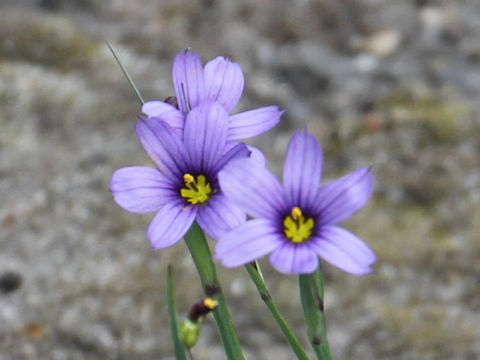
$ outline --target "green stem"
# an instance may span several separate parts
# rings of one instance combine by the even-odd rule
[[[175,302],[174,288],[173,284],[172,267],[168,264],[167,275],[167,288],[168,310],[171,330],[174,346],[176,358],[178,360],[187,360],[185,352],[185,347],[180,339],[178,323],[177,318],[177,312]]]
[[[204,291],[206,296],[214,298],[218,302],[218,306],[213,312],[217,325],[227,356],[228,360],[244,360],[244,356],[228,309],[226,305],[225,299],[221,289],[220,283],[217,277],[215,266],[212,259],[210,250],[203,232],[200,228],[197,223],[194,223],[189,231],[185,236],[185,240],[193,259],[200,277]]]
[[[110,51],[114,57],[121,70],[126,78],[130,85],[133,89],[137,97],[142,105],[144,104],[144,100],[135,84],[129,74],[125,67],[124,67],[116,53],[108,42],[106,40],[106,44]]]
[[[307,333],[310,341],[318,360],[331,360],[333,359],[331,354],[327,336],[324,308],[324,296],[323,275],[320,265],[314,274],[303,274],[299,275],[299,283],[302,306],[303,308],[305,321],[307,326]]]
[[[284,318],[279,311],[268,290],[264,281],[259,264],[255,261],[245,266],[260,295],[276,321],[298,359],[303,360],[310,360],[303,347],[296,336],[293,332]]]

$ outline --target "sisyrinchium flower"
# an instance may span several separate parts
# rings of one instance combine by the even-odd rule
[[[182,138],[174,128],[166,123],[153,118],[142,119],[135,125],[138,136],[145,150],[156,165],[158,169],[142,166],[137,166],[121,168],[114,173],[111,180],[111,188],[115,201],[122,207],[130,212],[143,213],[159,211],[148,227],[148,237],[155,248],[166,248],[182,238],[196,219],[205,232],[215,239],[219,238],[224,232],[245,222],[246,214],[231,201],[225,197],[219,187],[217,173],[232,159],[248,157],[249,151],[245,144],[239,144],[226,151],[228,123],[226,119],[228,115],[222,106],[211,102],[204,102],[188,113]]]
[[[176,98],[175,102],[170,99],[163,101],[154,100],[146,102],[142,107],[142,112],[149,117],[162,119],[174,128],[183,129],[186,115],[190,110],[203,103],[213,101],[223,106],[227,113],[230,114],[240,99],[244,88],[244,77],[241,67],[236,63],[227,58],[218,57],[210,61],[203,68],[201,59],[198,54],[187,49],[177,54],[174,60],[172,74]],[[227,141],[231,141],[249,138],[260,134],[274,127],[279,121],[282,113],[277,106],[267,106],[229,116],[224,120],[228,122]]]
[[[350,232],[336,225],[352,215],[366,204],[373,191],[374,180],[369,168],[362,168],[333,182],[320,187],[323,157],[322,149],[316,138],[306,131],[294,133],[288,147],[283,174],[283,186],[267,168],[247,159],[233,160],[218,175],[220,185],[225,195],[244,209],[253,218],[220,238],[215,247],[216,256],[226,267],[233,267],[248,263],[269,253],[270,261],[275,268],[284,273],[313,273],[319,265],[319,257],[347,272],[357,275],[362,275],[372,271],[370,266],[377,260],[374,252],[360,239]]]

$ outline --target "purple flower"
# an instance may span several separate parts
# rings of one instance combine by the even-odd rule
[[[233,200],[255,219],[248,221],[221,237],[215,248],[216,256],[225,266],[232,267],[248,263],[269,253],[272,265],[280,271],[286,273],[313,273],[319,265],[319,257],[347,272],[357,275],[362,275],[373,271],[370,267],[376,260],[374,252],[360,239],[348,231],[335,225],[352,215],[366,204],[372,194],[374,181],[370,169],[363,168],[321,187],[319,185],[321,179],[323,155],[320,145],[314,136],[305,131],[295,133],[288,147],[284,168],[283,187],[269,170],[250,160],[235,160],[228,164],[218,175],[220,185],[227,198]]]
[[[244,75],[239,65],[226,58],[220,57],[210,61],[204,67],[198,54],[187,49],[175,56],[172,73],[178,108],[167,101],[148,101],[142,107],[142,112],[148,116],[162,119],[175,128],[183,129],[186,114],[192,109],[204,102],[214,101],[220,104],[230,114],[238,102],[242,94],[244,86]],[[277,106],[267,106],[229,116],[224,120],[228,123],[227,140],[230,141],[249,138],[260,134],[270,129],[278,123],[282,113]]]
[[[232,159],[244,157],[248,157],[249,152],[245,144],[239,144],[225,152],[227,140],[228,115],[222,106],[210,102],[206,102],[198,106],[188,113],[182,139],[176,130],[164,122],[154,118],[142,119],[137,124],[136,128],[138,136],[147,153],[159,169],[141,166],[121,168],[112,175],[111,190],[117,203],[127,211],[138,213],[159,211],[148,227],[148,237],[155,248],[165,248],[175,243],[183,237],[195,219],[206,233],[216,239],[232,228],[245,222],[246,215],[220,191],[217,176],[218,172]]]

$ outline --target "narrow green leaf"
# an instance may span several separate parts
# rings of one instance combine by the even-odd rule
[[[219,303],[213,313],[222,342],[229,360],[244,360],[244,356],[228,309],[225,300],[216,272],[215,266],[212,260],[211,253],[204,234],[198,224],[194,223],[189,231],[185,236],[185,240],[195,264],[201,280],[205,295],[213,298]]]
[[[121,70],[126,78],[130,85],[133,89],[137,97],[142,105],[144,104],[144,100],[135,84],[130,76],[128,72],[121,62],[117,55],[109,43],[106,40],[106,44],[110,51],[114,57]]]
[[[176,308],[173,281],[172,269],[171,265],[168,265],[167,274],[167,289],[168,309],[170,324],[171,332],[174,345],[175,355],[177,360],[187,360],[184,346],[180,338],[177,317],[177,312]]]
[[[269,292],[264,281],[259,264],[255,261],[245,266],[262,299],[276,321],[287,340],[290,346],[299,360],[309,360],[309,358],[300,342],[284,318],[281,314]]]
[[[299,275],[299,283],[301,299],[307,330],[308,337],[318,360],[333,360],[330,350],[327,335],[326,324],[324,312],[324,299],[323,274],[320,266],[313,274],[305,274]]]

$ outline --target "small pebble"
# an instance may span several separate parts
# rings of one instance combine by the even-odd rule
[[[385,30],[376,33],[367,39],[366,44],[366,49],[371,53],[378,56],[383,57],[389,56],[395,53],[398,49],[402,41],[402,37],[400,33],[396,31],[392,30]]]
[[[19,288],[21,286],[22,280],[21,276],[17,273],[13,272],[7,272],[1,275],[0,276],[0,292],[4,294],[7,294],[13,292]]]

